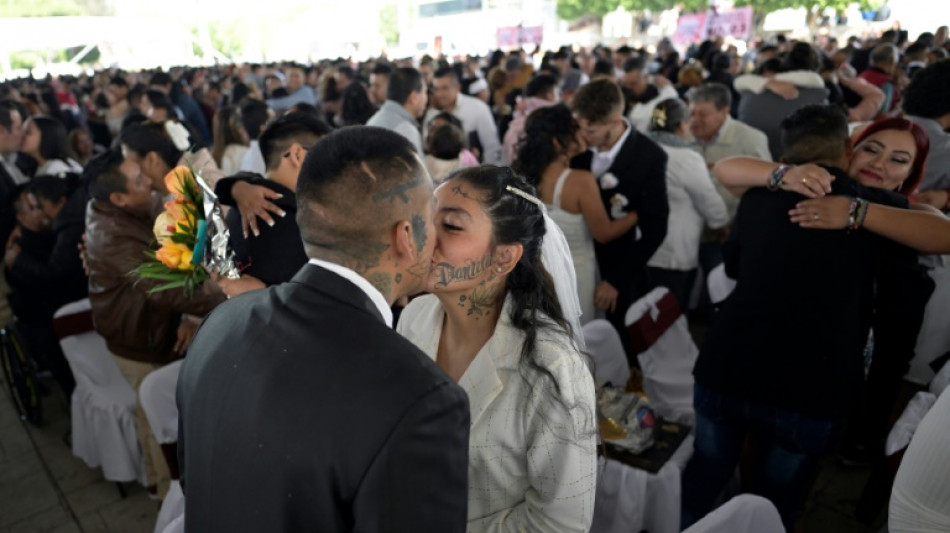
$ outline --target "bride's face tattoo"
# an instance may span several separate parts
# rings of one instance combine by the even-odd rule
[[[471,315],[483,316],[491,307],[488,303],[495,291],[492,283],[496,277],[492,242],[492,228],[491,221],[478,199],[478,194],[462,180],[453,180],[435,190],[436,206],[434,219],[437,239],[428,286],[429,291],[434,293],[461,292],[459,306],[473,306]]]

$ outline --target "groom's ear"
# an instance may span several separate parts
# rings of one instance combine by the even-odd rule
[[[402,259],[410,259],[415,257],[416,251],[415,240],[413,236],[411,222],[404,220],[400,220],[394,224],[391,234],[391,250],[394,261],[398,263]]]
[[[493,264],[491,268],[499,275],[507,275],[513,270],[520,260],[523,254],[524,249],[521,243],[513,243],[515,244],[499,245],[497,246],[493,255]]]

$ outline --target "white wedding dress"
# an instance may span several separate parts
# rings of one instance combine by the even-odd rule
[[[548,206],[548,213],[562,231],[568,244],[574,265],[577,284],[577,289],[582,311],[581,324],[587,323],[595,318],[594,296],[597,274],[597,266],[595,258],[593,237],[582,214],[574,214],[561,209],[560,202],[564,184],[572,169],[567,169],[558,177],[553,194],[553,204]]]

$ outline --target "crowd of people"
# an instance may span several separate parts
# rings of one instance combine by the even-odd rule
[[[587,531],[592,523],[598,474],[596,390],[581,326],[604,317],[617,329],[631,366],[638,365],[624,319],[631,304],[661,286],[705,329],[695,370],[695,445],[683,475],[682,526],[687,527],[713,510],[739,467],[742,490],[766,496],[792,532],[824,455],[835,453],[847,464],[880,464],[893,411],[901,408],[922,323],[944,310],[931,275],[950,243],[950,42],[946,25],[907,43],[894,30],[865,41],[810,43],[777,38],[759,43],[745,55],[715,39],[680,52],[666,40],[650,51],[626,46],[477,57],[234,65],[135,72],[112,69],[90,76],[13,80],[0,84],[0,242],[5,242],[4,321],[14,316],[34,356],[69,398],[76,384],[53,331],[53,313],[64,304],[89,297],[96,330],[133,389],[160,372],[177,388],[178,436],[156,435],[141,407],[135,419],[150,492],[160,499],[178,481],[187,501],[185,524],[195,531],[297,530]],[[161,283],[129,275],[155,246],[156,220],[170,194],[166,174],[184,164],[202,175],[224,206],[239,278],[213,276],[195,291],[154,289]],[[929,430],[910,451],[918,475],[898,475],[900,497],[891,502],[891,532],[937,530],[950,524],[948,501],[913,494],[947,488],[950,471],[938,458],[948,433]],[[721,264],[737,285],[715,312],[700,279]],[[943,400],[933,416],[946,416]]]

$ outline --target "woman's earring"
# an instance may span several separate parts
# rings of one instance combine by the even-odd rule
[[[497,273],[501,273],[503,270],[503,268],[501,267],[496,267],[496,271]]]

